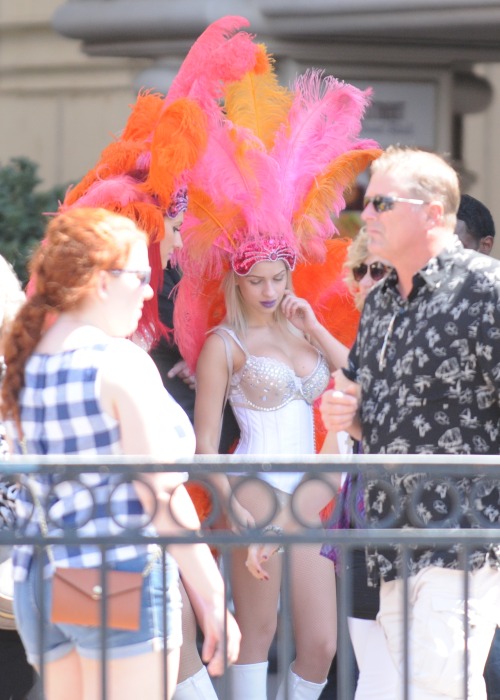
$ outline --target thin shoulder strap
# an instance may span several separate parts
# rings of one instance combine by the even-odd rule
[[[227,340],[227,335],[234,340],[234,341],[243,352],[248,359],[249,353],[242,341],[238,337],[234,330],[228,327],[224,326],[220,326],[213,330],[218,334],[225,339],[225,343]]]
[[[220,426],[218,440],[219,450],[220,448],[220,444],[225,410],[229,395],[231,383],[231,379],[233,374],[233,357],[231,345],[228,336],[230,333],[229,329],[217,329],[213,332],[223,339],[226,355],[226,361],[228,369],[228,380],[226,385],[224,398],[222,406],[220,422]]]
[[[224,413],[225,406],[227,401],[230,389],[231,378],[233,373],[233,357],[231,345],[228,338],[228,331],[225,329],[217,329],[213,331],[223,340],[225,349],[227,366],[228,368],[228,382],[227,382],[222,411]]]

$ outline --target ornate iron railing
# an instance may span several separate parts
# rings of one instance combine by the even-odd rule
[[[0,465],[0,476],[22,481],[34,474],[51,475],[58,484],[64,481],[80,481],[82,474],[100,472],[116,475],[119,482],[143,481],[145,474],[153,472],[187,471],[191,480],[204,485],[213,501],[211,513],[198,532],[186,531],[166,536],[148,537],[138,529],[125,531],[118,537],[82,537],[73,527],[49,537],[26,533],[26,529],[0,530],[0,544],[31,544],[41,548],[63,542],[69,544],[96,544],[104,549],[116,543],[156,543],[164,549],[171,544],[205,542],[221,551],[223,560],[230,556],[233,548],[274,539],[284,546],[283,576],[277,649],[278,673],[287,668],[293,652],[292,632],[289,612],[290,592],[288,574],[290,547],[300,542],[321,545],[326,542],[335,545],[339,552],[338,574],[340,581],[338,600],[338,686],[321,697],[351,700],[354,694],[352,669],[354,657],[350,646],[347,621],[353,602],[351,559],[353,550],[368,546],[400,546],[404,562],[414,546],[446,547],[459,543],[467,571],[467,552],[477,546],[500,542],[500,523],[495,515],[477,507],[477,497],[485,485],[500,484],[500,466],[496,457],[410,455],[344,456],[306,456],[301,459],[222,456],[203,457],[166,464],[131,457],[93,460],[74,458],[15,458]],[[292,496],[291,510],[301,527],[279,534],[263,530],[276,516],[278,502],[271,488],[265,492],[269,500],[268,516],[259,522],[257,527],[236,532],[228,527],[217,529],[214,524],[221,512],[228,509],[228,504],[221,504],[210,480],[211,474],[226,473],[243,477],[236,489],[265,473],[305,472],[306,476]],[[415,527],[406,529],[395,528],[401,506],[400,494],[389,478],[393,475],[420,474],[415,494],[430,481],[446,484],[452,511],[445,517],[436,517],[425,523],[416,506],[416,497],[405,504],[406,511],[411,510]],[[306,519],[299,503],[307,501],[305,489],[324,483],[338,505],[333,508],[328,529],[320,528]],[[389,506],[387,517],[377,520],[362,514],[356,504],[356,491],[365,490],[368,483],[379,485]],[[351,502],[342,504],[349,509],[354,528],[341,530],[331,526],[340,518],[340,499],[331,475],[363,475],[354,489]],[[232,700],[226,675],[216,685],[221,700]],[[465,503],[463,492],[464,479],[476,480]],[[228,567],[223,566],[229,605],[231,605]],[[467,517],[471,525],[469,529],[458,528],[458,517]],[[106,630],[103,629],[102,659],[106,661]],[[106,680],[106,663],[102,664],[103,688]],[[464,574],[464,593],[467,600],[468,580]],[[405,613],[404,628],[408,635],[408,617]],[[406,653],[405,682],[408,674],[408,659]],[[408,572],[403,570],[402,577],[407,581]],[[467,645],[463,661],[467,665]],[[45,512],[50,521],[50,507]],[[407,698],[406,686],[401,696]],[[408,604],[407,587],[404,604]],[[42,663],[41,684],[44,680]],[[229,502],[229,521],[232,507]]]

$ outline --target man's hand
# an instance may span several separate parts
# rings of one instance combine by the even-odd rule
[[[335,389],[325,391],[321,398],[320,407],[320,411],[325,428],[337,432],[342,431],[346,431],[352,434],[357,431],[357,416],[359,405],[360,388],[358,384],[347,379],[342,371],[338,370],[333,375],[335,382]]]

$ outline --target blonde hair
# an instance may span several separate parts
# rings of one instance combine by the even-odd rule
[[[347,251],[346,259],[344,264],[345,274],[344,279],[348,288],[354,299],[355,305],[358,310],[362,310],[363,301],[359,292],[359,286],[354,278],[353,269],[362,264],[369,257],[368,244],[368,236],[365,228],[361,228],[349,247]]]
[[[407,188],[410,196],[428,201],[437,199],[443,204],[445,224],[454,229],[456,225],[456,215],[460,200],[460,187],[457,173],[449,163],[442,157],[434,153],[409,147],[390,146],[371,165],[372,174],[379,173],[383,174],[388,173]]]
[[[368,232],[363,226],[359,231],[357,235],[353,240],[347,251],[346,260],[344,264],[344,268],[346,272],[344,279],[349,290],[353,297],[356,308],[361,312],[364,305],[365,297],[360,291],[359,283],[355,279],[353,273],[353,269],[366,262],[370,254],[368,247]],[[384,265],[390,270],[392,266],[388,265],[381,259],[379,262]]]

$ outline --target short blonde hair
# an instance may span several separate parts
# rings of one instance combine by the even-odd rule
[[[460,188],[458,176],[453,167],[442,157],[434,153],[409,147],[391,146],[384,151],[380,157],[372,162],[371,169],[372,174],[378,173],[389,174],[406,186],[411,197],[420,198],[426,201],[438,199],[443,204],[445,224],[454,229],[456,225],[456,215],[460,200]]]

